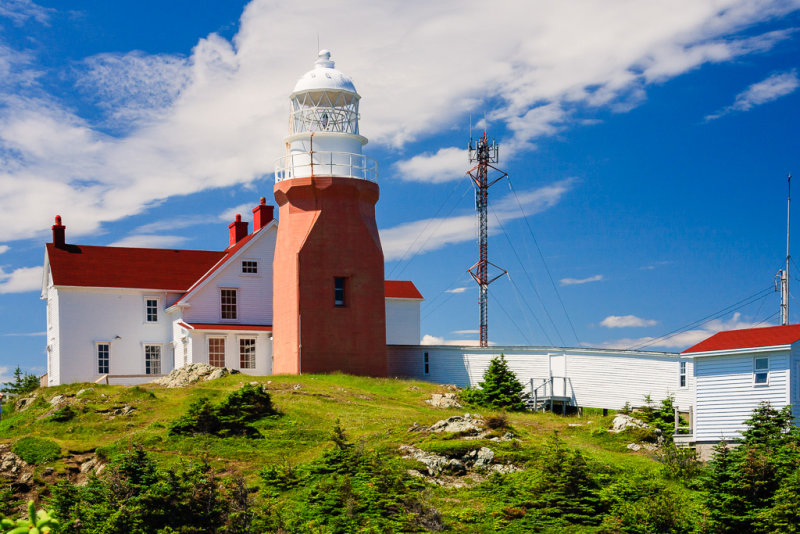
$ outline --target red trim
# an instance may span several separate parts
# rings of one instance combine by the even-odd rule
[[[179,322],[179,325],[196,330],[225,330],[248,331],[261,331],[272,332],[272,325],[253,325],[231,324],[219,324],[197,323],[188,323]]]
[[[385,298],[411,299],[424,300],[424,298],[414,284],[410,281],[401,281],[387,280],[384,282],[385,290]]]
[[[800,324],[770,327],[735,330],[720,332],[697,344],[683,351],[683,353],[690,353],[727,350],[756,347],[788,345],[800,340]]]

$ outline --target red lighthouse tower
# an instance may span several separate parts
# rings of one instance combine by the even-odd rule
[[[291,374],[339,371],[361,375],[386,376],[386,341],[383,255],[373,210],[379,197],[376,161],[361,154],[367,139],[359,134],[358,119],[359,96],[351,79],[336,69],[328,51],[322,50],[314,67],[298,81],[292,94],[289,134],[285,140],[287,153],[276,165],[274,195],[279,208],[279,223],[273,268],[273,372]]]

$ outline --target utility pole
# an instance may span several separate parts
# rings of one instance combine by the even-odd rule
[[[480,327],[480,347],[488,346],[488,285],[507,272],[488,261],[488,189],[508,174],[491,165],[498,162],[499,147],[493,140],[490,145],[485,130],[483,136],[478,139],[474,146],[471,136],[468,149],[469,155],[469,162],[476,164],[467,172],[475,187],[475,204],[479,217],[480,234],[479,241],[479,260],[468,271],[479,287]],[[503,271],[490,279],[488,271],[490,265]],[[489,169],[500,172],[501,176],[489,181]]]
[[[787,216],[786,247],[786,259],[785,268],[778,273],[780,277],[781,287],[780,317],[781,321],[781,325],[789,325],[789,280],[790,254],[790,214],[791,192],[791,173],[788,177]]]

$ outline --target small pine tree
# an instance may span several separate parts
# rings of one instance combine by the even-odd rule
[[[39,387],[40,383],[39,378],[35,375],[22,372],[18,365],[13,374],[15,380],[3,383],[3,387],[0,391],[13,394],[14,395],[22,395],[33,391]]]
[[[484,374],[484,380],[479,383],[481,390],[482,405],[493,408],[514,411],[522,411],[526,409],[528,394],[524,393],[524,385],[518,380],[516,375],[508,366],[503,353],[499,356],[492,359],[489,366]]]

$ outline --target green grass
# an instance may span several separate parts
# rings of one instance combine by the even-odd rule
[[[523,467],[535,464],[555,432],[570,447],[578,449],[598,473],[611,479],[627,476],[661,478],[660,465],[648,452],[631,453],[625,446],[632,441],[631,435],[607,433],[613,416],[603,416],[601,410],[565,417],[549,413],[507,413],[508,429],[498,429],[493,436],[510,431],[517,437],[513,441],[461,440],[458,436],[407,432],[414,422],[424,426],[474,409],[436,409],[423,402],[433,393],[444,393],[446,387],[419,381],[365,378],[340,374],[256,377],[234,375],[176,390],[152,385],[133,387],[75,384],[36,390],[40,399],[25,411],[16,412],[8,405],[0,425],[0,442],[16,442],[25,436],[50,440],[64,453],[62,458],[39,462],[63,470],[69,455],[95,451],[102,458],[111,458],[130,449],[133,444],[141,444],[163,466],[177,465],[188,459],[206,458],[214,468],[224,473],[243,473],[250,484],[259,485],[258,471],[269,465],[299,465],[311,462],[332,446],[329,438],[337,418],[352,442],[397,457],[399,444],[409,444],[431,452],[457,457],[485,445],[494,451],[496,462],[511,462]],[[231,392],[252,381],[265,385],[279,414],[264,418],[252,424],[265,438],[195,436],[169,436],[170,424],[185,413],[191,403],[202,396],[217,404]],[[491,492],[491,476],[484,482],[468,482],[461,488],[430,486],[426,491],[427,498],[445,518],[453,532],[491,532],[501,515],[517,513],[502,507]],[[57,395],[66,395],[76,415],[66,421],[54,421],[50,415],[54,411],[48,400]],[[698,498],[696,492],[672,481],[663,481],[689,500]],[[129,405],[135,409],[128,415],[114,415],[114,411]],[[482,416],[496,413],[488,409],[477,409]],[[80,389],[90,389],[79,397],[74,396]]]

